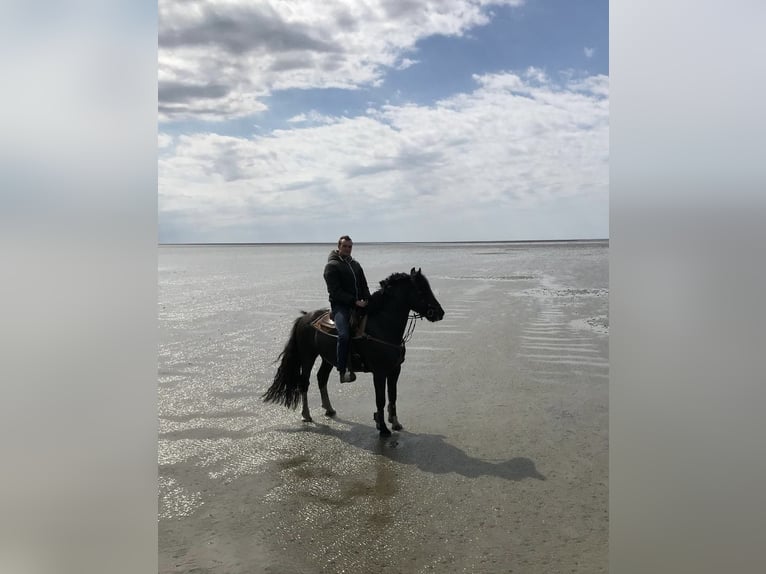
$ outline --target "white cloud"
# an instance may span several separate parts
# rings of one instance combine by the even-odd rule
[[[288,124],[289,123],[303,123],[308,121],[307,115],[302,113],[287,119]]]
[[[587,58],[592,58],[595,52],[595,49],[593,48],[585,47],[584,49],[584,53]]]
[[[557,211],[561,217],[578,212],[597,214],[606,226],[608,183],[608,77],[598,76],[572,80],[561,86],[528,71],[520,75],[511,73],[476,76],[477,88],[429,106],[394,105],[368,110],[365,116],[338,118],[327,124],[303,124],[296,119],[296,127],[250,138],[202,134],[177,137],[173,154],[159,158],[159,199],[161,219],[205,235],[208,240],[297,240],[293,231],[299,227],[314,238],[327,222],[347,213],[349,218],[363,218],[365,240],[446,239],[441,233],[460,233],[461,222],[472,219],[496,222],[481,229],[496,238],[516,232],[536,220],[532,210]],[[289,218],[292,222],[280,238],[279,224]]]
[[[311,110],[308,114],[304,113],[299,114],[288,119],[287,122],[292,123],[303,123],[328,124],[335,123],[340,120],[340,118],[319,113],[315,110]]]
[[[475,74],[471,77],[486,90],[494,90],[502,92],[525,92],[530,88],[518,75],[505,73],[498,73],[496,74]]]
[[[580,91],[607,98],[609,95],[609,76],[597,75],[570,81],[568,84],[569,88],[576,91]]]
[[[159,0],[159,71],[160,119],[181,118],[223,119],[265,111],[263,98],[274,90],[292,88],[356,88],[367,85],[379,85],[387,68],[410,66],[415,62],[405,56],[420,39],[437,34],[460,36],[473,27],[488,23],[487,5],[521,5],[523,0],[446,0],[436,3],[408,2],[400,0],[370,0],[363,3],[356,0],[296,0],[289,2],[266,0],[254,3],[249,0],[199,1]]]
[[[161,149],[167,148],[173,143],[173,139],[170,135],[163,133],[158,133],[158,148]]]
[[[525,78],[534,80],[539,83],[546,83],[549,81],[546,73],[542,69],[531,66],[525,71]]]
[[[418,63],[420,63],[416,60],[414,60],[407,58],[403,58],[396,67],[397,70],[403,70],[408,68]]]

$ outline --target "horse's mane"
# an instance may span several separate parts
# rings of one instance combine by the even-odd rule
[[[378,291],[385,291],[386,288],[400,281],[407,280],[411,278],[410,274],[401,272],[396,272],[398,273],[393,273],[388,277],[380,281],[380,285],[381,289]]]
[[[402,281],[409,281],[411,277],[409,273],[397,272],[380,281],[380,289],[371,295],[367,309],[367,313],[374,314],[380,308],[385,298],[387,290],[393,285]]]

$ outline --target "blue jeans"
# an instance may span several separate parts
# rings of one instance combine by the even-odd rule
[[[338,332],[337,349],[337,367],[339,372],[345,372],[346,370],[350,337],[350,325],[351,311],[350,307],[340,304],[331,303],[331,312]]]

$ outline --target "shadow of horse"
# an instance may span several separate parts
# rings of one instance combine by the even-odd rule
[[[473,457],[457,447],[446,442],[444,435],[432,434],[415,434],[403,431],[388,440],[370,439],[372,427],[335,417],[334,421],[348,426],[347,430],[315,422],[298,429],[285,429],[280,432],[311,432],[336,437],[352,446],[366,450],[402,464],[412,465],[425,472],[433,474],[444,474],[453,472],[469,478],[476,478],[482,476],[493,476],[507,480],[518,481],[529,478],[543,481],[547,478],[536,469],[534,461],[526,457],[516,457],[503,461],[495,462]]]

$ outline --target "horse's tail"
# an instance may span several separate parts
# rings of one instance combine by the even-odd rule
[[[301,371],[301,364],[298,346],[298,331],[302,316],[294,321],[290,337],[282,352],[277,359],[280,363],[272,384],[262,396],[263,401],[280,404],[293,409],[297,408],[301,398],[299,387]]]

